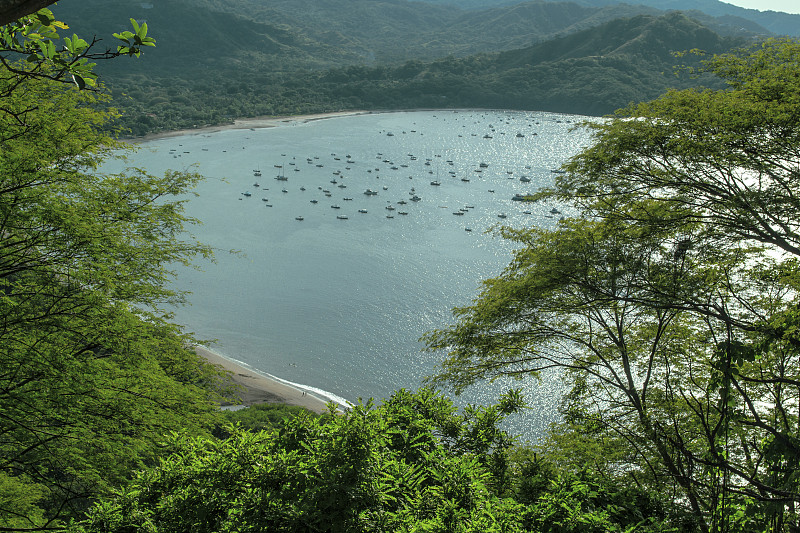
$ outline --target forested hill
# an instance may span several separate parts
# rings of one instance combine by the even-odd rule
[[[58,4],[55,11],[80,35],[108,35],[108,28],[118,27],[131,17],[147,21],[159,42],[155,50],[148,50],[143,65],[113,62],[110,68],[122,69],[160,70],[215,69],[245,65],[272,71],[350,65],[383,65],[416,59],[433,60],[448,56],[463,57],[474,54],[522,48],[599,25],[612,20],[643,14],[659,15],[664,13],[651,7],[617,4],[610,6],[581,6],[572,2],[529,2],[477,11],[399,0],[273,0],[269,2],[250,0],[162,0],[156,2],[130,2],[119,0],[85,0]],[[767,34],[766,30],[745,21],[722,21],[706,16],[702,22],[719,33]]]
[[[732,24],[739,24],[742,20],[746,20],[765,28],[774,34],[796,36],[800,35],[800,15],[771,11],[761,11],[754,9],[747,9],[717,0],[630,0],[626,3],[639,7],[647,6],[660,10],[696,11],[710,16],[728,20]],[[419,0],[434,5],[448,5],[457,4],[459,8],[466,9],[483,10],[496,7],[504,7],[515,4],[517,0],[449,0]],[[603,7],[619,5],[618,0],[575,0],[576,4],[585,7]],[[558,0],[539,0],[545,3],[550,3]]]
[[[698,59],[691,56],[675,57],[673,52],[697,48],[713,53],[724,52],[743,41],[722,37],[678,12],[658,17],[644,15],[615,21],[559,39],[524,49],[461,59],[448,58],[431,63],[411,62],[393,69],[353,67],[331,71],[321,76],[315,85],[338,97],[350,99],[354,105],[398,107],[490,107],[545,110],[601,115],[634,102],[651,99],[671,88],[683,88],[697,86],[713,80],[674,74],[677,67],[690,65]]]
[[[227,122],[237,117],[335,111],[347,109],[386,109],[432,107],[496,107],[604,114],[631,102],[653,98],[668,88],[696,85],[699,80],[674,78],[673,69],[679,62],[671,53],[698,47],[715,54],[743,44],[754,35],[751,31],[722,36],[719,24],[711,27],[678,13],[655,17],[651,8],[626,7],[601,8],[565,3],[532,2],[478,12],[414,4],[398,0],[297,0],[260,3],[249,0],[161,0],[158,4],[88,1],[59,4],[56,15],[71,22],[71,29],[82,35],[106,34],[129,16],[146,21],[159,42],[137,62],[117,62],[101,71],[104,80],[115,92],[115,105],[126,113],[120,124],[133,134]],[[351,6],[343,15],[342,5]]]

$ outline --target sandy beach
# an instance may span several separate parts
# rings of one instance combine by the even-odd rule
[[[219,366],[230,373],[231,382],[242,387],[243,391],[239,394],[241,401],[240,405],[249,406],[259,403],[281,403],[290,405],[301,406],[318,413],[328,412],[326,401],[310,393],[273,379],[250,369],[201,346],[195,346],[196,352],[212,364]]]
[[[336,117],[351,116],[376,113],[372,111],[344,111],[326,113],[276,117],[269,116],[235,119],[232,123],[219,125],[177,130],[173,130],[146,135],[142,137],[121,139],[128,142],[137,143],[158,139],[186,135],[195,135],[206,134],[235,129],[248,129],[267,128],[296,123],[302,123]]]
[[[231,382],[243,388],[240,393],[241,405],[248,406],[259,403],[280,403],[304,407],[318,413],[328,412],[327,401],[305,391],[263,375],[218,354],[202,346],[195,346],[196,352],[212,364],[219,366],[230,373]],[[187,135],[197,135],[235,129],[250,129],[276,127],[293,123],[302,123],[336,117],[370,114],[370,111],[348,111],[317,114],[276,117],[260,117],[236,119],[233,123],[205,127],[162,132],[138,138],[126,138],[127,142],[138,143],[156,139]]]
[[[308,392],[263,375],[216,353],[202,346],[195,346],[196,352],[212,364],[219,366],[230,373],[231,382],[243,388],[240,393],[241,405],[248,406],[259,403],[280,403],[304,407],[318,413],[328,412],[327,401]],[[139,143],[151,140],[186,135],[199,135],[234,129],[248,129],[267,128],[337,117],[371,114],[371,111],[345,111],[328,113],[275,117],[260,117],[236,119],[233,123],[220,125],[162,132],[137,138],[122,139],[131,143]],[[233,404],[223,404],[228,407]]]

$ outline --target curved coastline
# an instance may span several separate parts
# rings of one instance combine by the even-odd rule
[[[340,409],[348,407],[352,404],[345,399],[317,388],[303,385],[287,381],[256,370],[243,363],[222,355],[201,345],[195,345],[193,350],[211,364],[220,367],[229,373],[230,383],[241,388],[239,404],[225,403],[221,406],[229,408],[239,406],[247,407],[260,403],[279,403],[303,407],[318,413],[328,412],[328,402],[337,403]]]
[[[165,131],[146,135],[142,137],[124,137],[120,139],[133,144],[142,143],[157,139],[188,135],[195,135],[206,134],[235,129],[251,129],[268,128],[289,125],[295,123],[304,123],[312,121],[338,117],[363,115],[368,114],[381,113],[381,111],[354,110],[356,111],[347,111],[300,115],[274,116],[266,116],[234,119],[233,123]]]
[[[194,345],[195,352],[212,364],[220,367],[229,373],[230,382],[240,388],[240,404],[222,403],[223,408],[247,407],[260,403],[279,403],[303,407],[318,413],[328,412],[328,403],[333,402],[343,409],[353,406],[348,400],[318,388],[291,382],[254,369],[246,364],[199,345]],[[234,123],[197,128],[167,131],[148,135],[138,138],[121,139],[134,145],[158,139],[188,135],[199,135],[234,129],[251,129],[276,127],[338,117],[372,114],[372,111],[346,111],[326,113],[275,117],[271,116],[236,119]]]

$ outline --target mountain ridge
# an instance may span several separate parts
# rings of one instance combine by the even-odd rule
[[[732,17],[747,20],[760,26],[777,35],[800,36],[800,15],[770,10],[762,11],[740,7],[717,0],[631,0],[631,4],[654,8],[663,12],[670,11],[697,11],[713,17]],[[460,0],[456,3],[463,9],[482,10],[497,7],[505,7],[518,3],[514,0]],[[619,0],[572,0],[578,5],[590,7],[603,7],[620,4]],[[455,4],[454,0],[418,0],[422,2],[437,5],[451,5]],[[545,3],[557,2],[560,0],[539,0]]]
[[[594,8],[567,3],[531,2],[479,12],[434,10],[426,23],[432,28],[446,19],[450,25],[447,32],[420,33],[402,43],[362,40],[370,32],[353,33],[331,21],[320,35],[309,33],[309,27],[292,27],[290,18],[263,19],[264,13],[290,4],[285,0],[262,4],[263,11],[243,13],[236,9],[252,4],[254,0],[230,0],[225,11],[212,11],[218,0],[162,0],[151,9],[133,10],[132,17],[146,18],[159,43],[138,61],[122,61],[98,67],[107,84],[117,92],[114,104],[125,112],[121,124],[135,134],[221,123],[243,116],[300,114],[357,109],[484,107],[549,110],[601,115],[634,101],[653,98],[670,87],[684,88],[698,84],[699,80],[682,80],[676,85],[672,71],[679,63],[671,52],[700,47],[712,53],[726,52],[753,39],[753,32],[734,32],[735,37],[724,36],[679,12],[663,14],[650,8],[626,6],[627,17],[617,18],[620,7]],[[378,27],[393,24],[396,35],[419,22],[422,10],[402,22],[377,16],[388,6],[395,13],[408,13],[411,4],[402,0],[347,0],[353,4],[371,3],[373,10],[357,22]],[[81,6],[55,13],[62,19],[80,21],[72,27],[80,34],[94,32],[90,15],[100,0],[86,0]],[[92,23],[109,25],[109,19],[122,20],[129,4],[116,0],[106,3],[105,17]],[[339,8],[345,0],[326,0],[315,3],[319,11],[306,18],[324,20],[325,9]],[[294,0],[298,9],[313,0]],[[559,36],[553,40],[541,36],[546,33]]]

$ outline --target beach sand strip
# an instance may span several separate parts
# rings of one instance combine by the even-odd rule
[[[202,346],[195,346],[195,352],[212,364],[220,367],[230,373],[230,381],[243,389],[238,393],[241,400],[240,405],[249,406],[260,403],[278,403],[303,407],[318,413],[328,412],[326,401],[310,393],[258,373],[232,360],[222,356]],[[229,406],[234,404],[223,404],[223,406]]]
[[[173,130],[150,134],[140,137],[133,138],[125,137],[120,139],[135,144],[163,138],[187,135],[194,135],[209,134],[227,130],[270,128],[295,123],[299,124],[331,118],[377,113],[370,111],[344,111],[326,113],[276,117],[268,116],[235,119],[232,123],[226,124],[206,126],[188,129]]]

